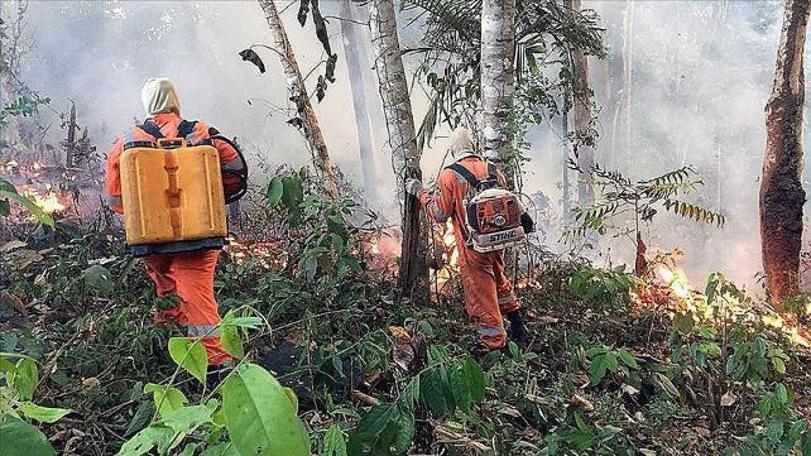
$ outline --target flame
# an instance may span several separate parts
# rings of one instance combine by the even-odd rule
[[[441,233],[441,243],[435,243],[435,248],[441,248],[445,251],[442,252],[443,266],[435,272],[434,277],[437,286],[436,289],[439,294],[446,294],[445,286],[459,271],[459,260],[460,255],[456,245],[456,240],[452,223],[449,219],[444,225],[444,229]]]
[[[62,201],[64,198],[51,188],[48,188],[44,193],[32,188],[23,188],[21,192],[22,195],[30,200],[47,214],[65,211],[68,207]]]
[[[675,317],[676,313],[689,313],[695,322],[706,321],[713,321],[717,316],[718,309],[709,304],[705,296],[697,290],[689,280],[684,270],[676,266],[674,258],[669,258],[656,264],[654,268],[655,278],[663,283],[665,294],[661,293],[663,287],[654,280],[652,284],[640,287],[633,293],[634,300],[639,303],[656,304],[664,302],[671,304],[675,301],[675,306],[670,313],[670,317]],[[761,322],[783,333],[792,343],[805,347],[811,347],[811,340],[807,336],[805,328],[790,315],[775,313],[759,316]],[[736,296],[727,293],[717,297],[725,315],[731,322],[750,321],[758,317],[752,310],[750,302],[743,302]]]

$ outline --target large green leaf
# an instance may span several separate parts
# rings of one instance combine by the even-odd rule
[[[18,411],[25,417],[39,422],[54,423],[72,411],[68,409],[43,407],[30,402],[23,402],[18,405]]]
[[[164,418],[170,413],[184,406],[188,403],[188,399],[179,389],[151,383],[149,383],[144,388],[143,392],[146,394],[152,393],[153,397],[154,407],[158,409],[160,417]]]
[[[38,372],[35,362],[29,358],[24,358],[19,360],[16,364],[13,374],[9,375],[9,383],[19,394],[21,400],[28,401],[32,399],[38,383]]]
[[[277,177],[272,178],[267,188],[267,192],[266,196],[268,200],[268,207],[273,208],[277,206],[280,202],[282,198],[284,187],[281,178]]]
[[[470,357],[464,357],[462,363],[462,368],[470,385],[471,397],[474,403],[480,402],[484,399],[486,391],[487,381],[485,374],[479,364]]]
[[[232,372],[220,388],[222,394],[225,423],[232,441],[240,454],[262,456],[310,456],[310,444],[306,429],[296,415],[296,405],[291,401],[283,387],[273,376],[260,366],[252,364],[243,364]]]
[[[207,355],[205,349],[199,341],[195,341],[184,337],[173,337],[169,339],[168,347],[170,356],[175,363],[182,367],[202,383],[205,383],[208,365]]]
[[[201,425],[212,421],[212,416],[220,403],[213,399],[202,405],[182,407],[167,414],[160,424],[170,427],[177,433],[189,433]]]
[[[170,445],[175,435],[175,431],[172,428],[157,424],[159,425],[153,425],[142,430],[132,438],[124,443],[117,454],[119,456],[141,456],[147,454],[155,447],[166,448]]]
[[[452,408],[447,399],[444,382],[439,368],[436,367],[423,373],[420,380],[421,398],[435,416],[440,417],[450,412]]]
[[[7,456],[48,456],[55,455],[55,452],[48,441],[45,435],[32,425],[12,417],[0,415],[0,455]]]

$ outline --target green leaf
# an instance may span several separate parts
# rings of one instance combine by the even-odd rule
[[[188,399],[179,389],[151,383],[144,386],[144,394],[152,393],[154,406],[153,411],[158,408],[159,414],[162,418],[174,411],[183,407],[188,403]]]
[[[53,218],[34,203],[28,199],[14,191],[4,190],[0,189],[0,197],[17,203],[22,206],[36,219],[40,222],[51,227],[55,226]]]
[[[208,365],[207,355],[205,349],[199,341],[190,339],[183,337],[173,337],[169,339],[168,347],[171,359],[178,365],[182,367],[202,383],[205,384]]]
[[[223,399],[223,409],[226,426],[232,441],[240,454],[263,456],[310,456],[310,443],[305,427],[296,415],[296,406],[290,399],[281,384],[269,373],[261,367],[253,364],[243,364],[235,369],[227,378],[220,388]]]
[[[199,426],[203,424],[212,422],[212,415],[220,404],[217,400],[213,399],[202,405],[182,407],[167,414],[160,423],[173,429],[175,433],[186,434],[190,433]]]
[[[625,349],[621,349],[618,353],[619,358],[624,364],[630,368],[634,369],[638,369],[638,364],[635,358],[629,351]]]
[[[124,436],[129,436],[145,428],[151,419],[156,409],[154,401],[142,401],[137,409],[124,434]]]
[[[175,435],[174,429],[158,424],[146,428],[137,433],[134,437],[124,443],[117,454],[119,456],[141,456],[149,453],[153,448],[158,447],[165,448],[170,445]]]
[[[445,386],[438,368],[433,368],[423,373],[420,380],[421,396],[423,401],[435,416],[440,417],[450,412],[450,407],[447,401],[444,390]]]
[[[283,191],[284,189],[282,181],[278,176],[273,177],[268,185],[267,190],[268,207],[273,208],[277,206],[282,199]]]
[[[18,404],[18,411],[25,417],[39,422],[50,423],[54,423],[72,411],[68,409],[43,407],[30,402],[22,402]]]
[[[221,327],[220,334],[220,342],[222,347],[228,354],[237,359],[241,359],[245,357],[245,353],[238,327],[229,325]]]
[[[19,394],[21,400],[26,401],[31,400],[38,384],[38,372],[35,362],[29,358],[22,358],[16,364],[13,375],[9,375],[9,383]]]
[[[783,375],[786,371],[786,367],[784,362],[781,358],[777,357],[772,357],[771,360],[772,364],[774,368],[779,374]]]
[[[462,410],[468,413],[471,411],[472,401],[470,386],[460,363],[455,363],[448,370],[447,376],[450,389],[453,395],[455,404]]]
[[[393,443],[394,453],[403,455],[407,453],[411,446],[415,433],[415,418],[412,412],[398,407],[398,416],[396,420],[397,427]]]
[[[347,456],[347,451],[346,444],[339,424],[333,424],[326,432],[323,439],[323,447],[322,456]]]
[[[55,452],[48,441],[46,436],[34,426],[18,419],[0,414],[0,455],[7,456],[48,456],[55,455]]]
[[[592,362],[589,368],[590,374],[590,384],[593,386],[599,385],[607,373],[609,364],[607,355],[603,354],[595,357]]]
[[[200,454],[200,456],[239,456],[239,454],[231,441],[227,443],[220,443],[213,446],[208,447],[205,451]]]
[[[371,447],[388,426],[393,417],[396,410],[395,406],[391,404],[380,404],[373,408],[362,417],[350,439],[350,454],[356,454],[352,447],[358,448],[367,447]]]
[[[471,397],[474,403],[481,402],[485,397],[487,381],[485,374],[479,364],[472,357],[465,357],[462,362],[464,372],[470,387]]]

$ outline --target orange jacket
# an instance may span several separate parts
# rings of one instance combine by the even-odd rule
[[[108,204],[116,213],[123,213],[121,198],[120,160],[125,144],[134,141],[154,141],[153,137],[140,128],[136,126],[122,136],[117,139],[108,155],[105,189]],[[174,113],[160,113],[149,119],[160,127],[162,134],[166,137],[173,137],[177,135],[178,127],[183,118]],[[212,145],[218,150],[220,157],[220,163],[223,170],[227,170],[234,166],[242,166],[238,153],[232,146],[223,141],[214,141]],[[197,143],[219,133],[215,129],[211,128],[205,123],[198,121],[193,131],[193,143]],[[225,186],[229,186],[229,182],[224,182]]]
[[[425,207],[428,217],[437,222],[442,223],[451,218],[457,239],[465,241],[463,235],[465,224],[465,212],[464,201],[468,196],[470,184],[460,174],[449,168],[445,168],[440,173],[437,179],[436,188],[433,196],[428,190],[424,189],[418,194],[418,198]],[[481,156],[471,155],[458,161],[478,179],[488,178],[488,164]],[[506,181],[502,173],[498,170],[497,177],[503,187]]]

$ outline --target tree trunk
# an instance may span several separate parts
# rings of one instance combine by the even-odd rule
[[[393,0],[371,0],[370,5],[370,22],[376,69],[394,166],[397,171],[397,187],[404,196],[402,229],[403,233],[401,259],[399,275],[399,287],[403,294],[411,295],[416,291],[427,294],[427,270],[424,259],[425,241],[421,224],[419,200],[407,195],[404,190],[405,179],[412,178],[421,179],[420,158],[421,152],[418,148],[412,110],[405,71],[400,50]]]
[[[798,281],[803,224],[802,219],[805,196],[801,180],[803,155],[802,138],[804,100],[804,80],[803,57],[807,23],[811,6],[808,0],[786,0],[781,37],[776,60],[773,90],[765,109],[767,138],[760,192],[760,223],[763,261],[771,302],[776,305],[796,294],[799,288]]]
[[[506,159],[506,154],[510,149],[512,141],[512,131],[509,120],[510,103],[514,88],[515,20],[515,0],[483,0],[481,16],[481,76],[482,128],[485,147],[497,151]]]
[[[291,100],[296,103],[297,112],[303,125],[304,135],[312,150],[314,162],[322,177],[325,193],[331,198],[337,198],[339,194],[337,182],[325,142],[311,103],[293,51],[273,0],[258,0],[259,4],[263,10],[272,33],[276,51],[279,53],[280,60],[284,71]]]
[[[367,104],[364,80],[367,76],[364,71],[368,61],[365,52],[366,46],[360,36],[362,32],[361,25],[353,22],[357,16],[354,12],[354,7],[351,0],[340,0],[340,14],[343,19],[341,24],[345,61],[347,66],[354,111],[358,141],[359,153],[363,175],[363,186],[366,197],[373,201],[377,199],[377,191],[376,160],[372,138],[372,125]]]
[[[589,69],[587,56],[581,49],[577,48],[572,53],[574,96],[574,122],[575,130],[582,139],[591,142],[595,139],[591,135],[592,108],[592,93],[589,83]],[[593,147],[589,144],[582,144],[582,141],[575,141],[574,151],[579,169],[578,180],[578,203],[582,206],[588,206],[594,203],[593,178],[593,169],[595,160]],[[581,0],[568,0],[569,6],[572,10],[580,12],[581,7]]]
[[[65,163],[66,168],[73,168],[75,165],[76,139],[76,130],[77,126],[76,121],[76,109],[75,102],[71,102],[71,108],[67,127],[68,129],[65,145],[66,156]]]
[[[630,168],[632,164],[631,142],[632,120],[632,99],[633,77],[633,21],[635,5],[633,0],[626,0],[626,5],[624,10],[623,27],[623,84],[622,95],[624,114],[624,151],[623,156],[625,159],[622,165]]]

